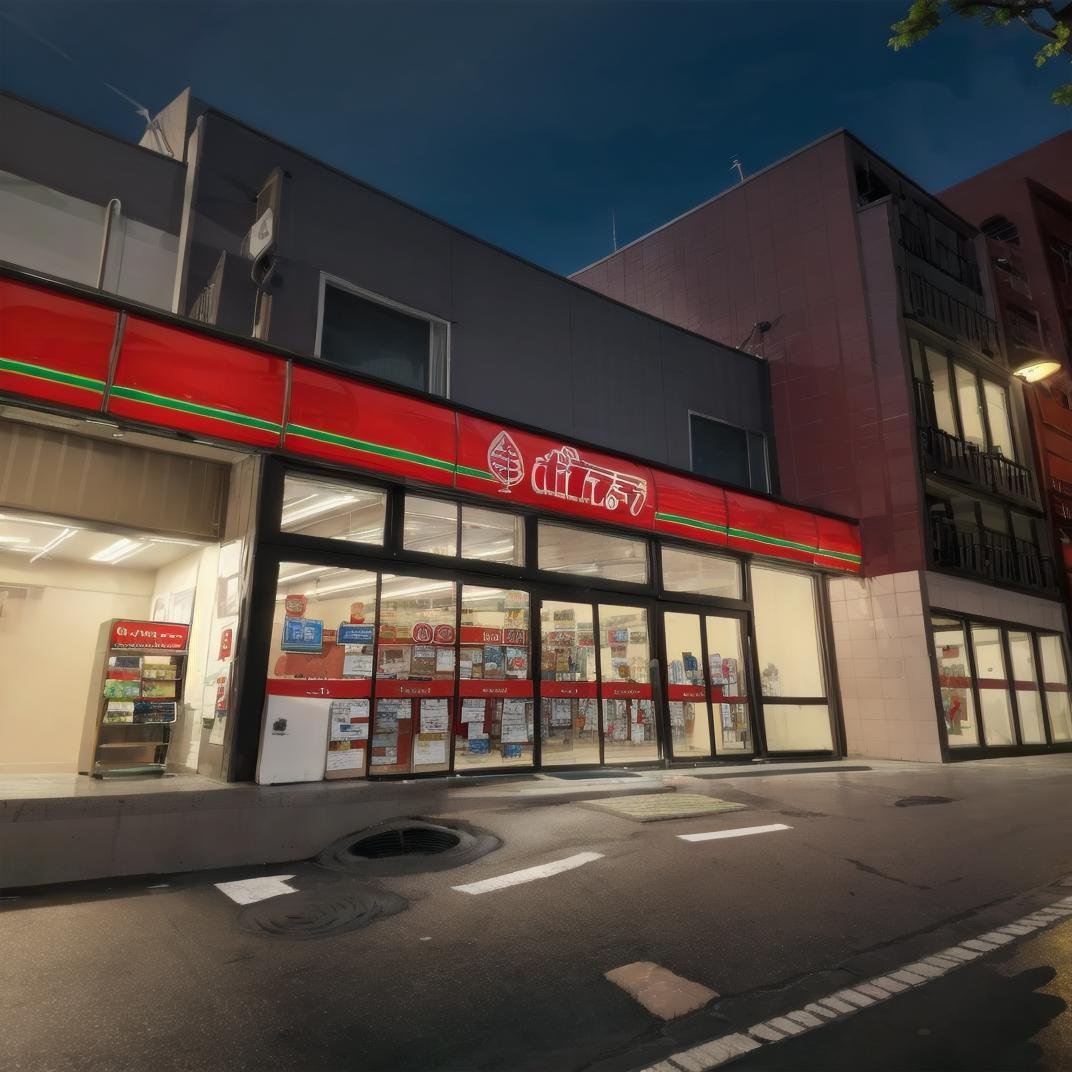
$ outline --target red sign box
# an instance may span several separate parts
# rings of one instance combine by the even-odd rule
[[[152,622],[132,620],[115,620],[112,625],[110,645],[111,649],[131,649],[161,651],[185,651],[188,645],[190,626],[185,624]]]

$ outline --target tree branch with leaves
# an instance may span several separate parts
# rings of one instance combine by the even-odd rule
[[[888,44],[895,51],[910,47],[925,38],[940,26],[946,13],[952,13],[964,18],[977,18],[986,26],[1007,26],[1018,22],[1046,41],[1035,54],[1035,65],[1039,68],[1051,60],[1062,56],[1072,62],[1072,0],[1059,5],[1047,0],[913,0],[906,17],[893,24]],[[1053,90],[1051,98],[1055,104],[1072,106],[1072,83],[1066,83]]]

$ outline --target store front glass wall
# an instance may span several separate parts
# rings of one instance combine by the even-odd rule
[[[542,761],[545,766],[564,764],[595,765],[600,764],[600,743],[596,694],[597,672],[594,608],[591,604],[544,600],[540,606],[540,619],[542,662],[541,673],[541,737]]]
[[[973,746],[979,743],[973,692],[971,686],[971,674],[963,625],[958,621],[933,617],[932,622],[934,646],[942,708],[948,742],[951,748]]]
[[[818,596],[814,578],[806,574],[753,564],[750,571],[765,735],[768,750],[775,752],[833,750],[833,742],[823,665]]]

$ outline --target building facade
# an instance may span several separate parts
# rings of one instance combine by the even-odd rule
[[[1014,366],[1049,360],[1059,363],[1060,370],[1029,386],[1025,393],[1033,428],[1042,488],[1066,597],[1072,599],[1072,438],[1072,187],[1072,131],[1052,139],[944,191],[940,199],[982,230],[996,287],[995,299],[1011,362]]]
[[[978,230],[845,132],[835,132],[574,275],[587,286],[706,336],[760,353],[770,366],[782,490],[795,501],[860,517],[863,546],[863,578],[829,582],[848,748],[855,755],[928,760],[963,758],[1067,747],[1072,733],[1065,701],[1067,618],[1057,583],[1052,540],[1044,517],[1023,386],[1013,375],[1003,330],[995,317],[995,287]]]
[[[186,771],[261,783],[845,753],[825,576],[856,575],[861,562],[858,525],[846,516],[777,499],[767,364],[524,263],[183,96],[160,114],[139,148],[9,97],[0,97],[0,650],[7,686],[0,698],[0,773],[128,775]],[[698,419],[714,426],[702,474],[690,467]]]

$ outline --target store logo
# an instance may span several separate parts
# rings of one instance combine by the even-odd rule
[[[605,509],[613,513],[623,506],[634,517],[638,515],[647,501],[648,485],[645,479],[627,474],[590,462],[583,458],[575,448],[563,446],[550,451],[534,461],[531,477],[532,488],[537,493]]]
[[[524,479],[524,464],[523,457],[515,441],[506,431],[500,431],[488,447],[487,462],[490,471],[502,485],[500,493],[507,493]]]

